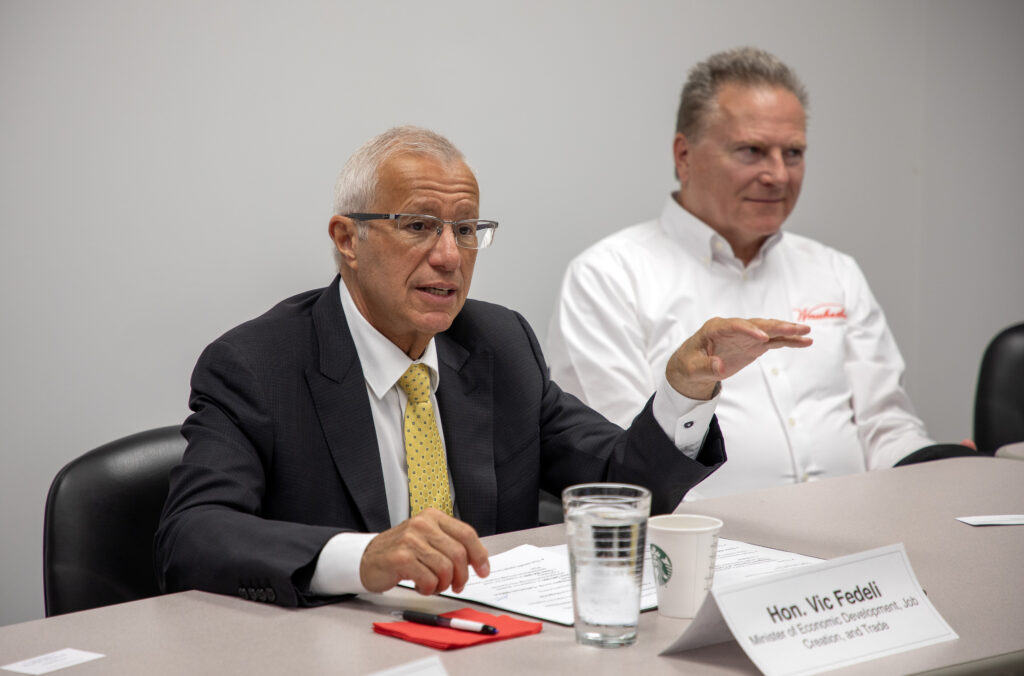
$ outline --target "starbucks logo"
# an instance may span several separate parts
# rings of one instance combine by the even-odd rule
[[[664,550],[654,544],[650,544],[651,556],[651,560],[656,583],[660,586],[666,585],[672,575],[672,565],[671,560]]]

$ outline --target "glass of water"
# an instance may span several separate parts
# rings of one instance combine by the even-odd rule
[[[610,483],[595,483],[572,486],[563,491],[562,496],[568,540],[573,596],[576,642],[609,648],[630,645],[635,642],[638,624],[647,521],[651,497],[650,491],[640,486]]]

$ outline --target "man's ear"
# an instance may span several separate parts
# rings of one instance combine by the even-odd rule
[[[677,177],[681,183],[687,181],[689,177],[689,161],[690,145],[686,136],[682,133],[676,133],[673,144],[673,156],[675,167]]]
[[[341,261],[351,269],[356,269],[356,253],[358,237],[357,223],[352,219],[336,215],[330,219],[328,228],[329,235],[333,241]]]

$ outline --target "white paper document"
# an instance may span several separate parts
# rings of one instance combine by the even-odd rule
[[[449,676],[439,656],[432,656],[417,660],[384,670],[372,673],[366,676]]]
[[[486,578],[480,578],[470,569],[470,578],[461,594],[444,591],[443,595],[490,606],[551,622],[571,626],[574,621],[567,544],[544,548],[524,545],[490,557],[491,574]],[[713,586],[731,584],[762,575],[820,561],[815,558],[726,539],[719,539]],[[641,594],[641,610],[648,610],[658,607],[648,550],[645,554]],[[403,581],[402,586],[412,587],[411,582]]]
[[[547,621],[571,626],[574,622],[571,583],[566,545],[544,548],[527,544],[490,557],[490,576],[481,579],[470,568],[470,579],[460,594],[447,591],[441,595],[486,605]],[[645,565],[644,586],[653,589],[650,575]],[[401,586],[413,586],[407,581],[402,581]]]
[[[720,538],[718,544],[712,588],[718,588],[734,584],[741,581],[816,563],[823,560],[818,558],[727,539]]]
[[[61,669],[104,657],[102,654],[71,648],[64,649],[41,655],[14,663],[0,666],[0,669],[16,673],[37,675],[46,674]]]
[[[957,517],[957,520],[972,526],[987,526],[1010,525],[1024,525],[1024,515],[984,515],[982,516],[973,516]]]
[[[722,587],[716,585],[688,629],[661,654],[678,652],[734,638],[760,670],[768,676],[806,676],[958,638],[922,591],[901,543]]]

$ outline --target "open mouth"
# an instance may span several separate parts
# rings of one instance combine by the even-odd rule
[[[449,296],[455,293],[455,289],[447,289],[435,287],[418,287],[419,290],[423,291],[432,295],[443,297]]]

